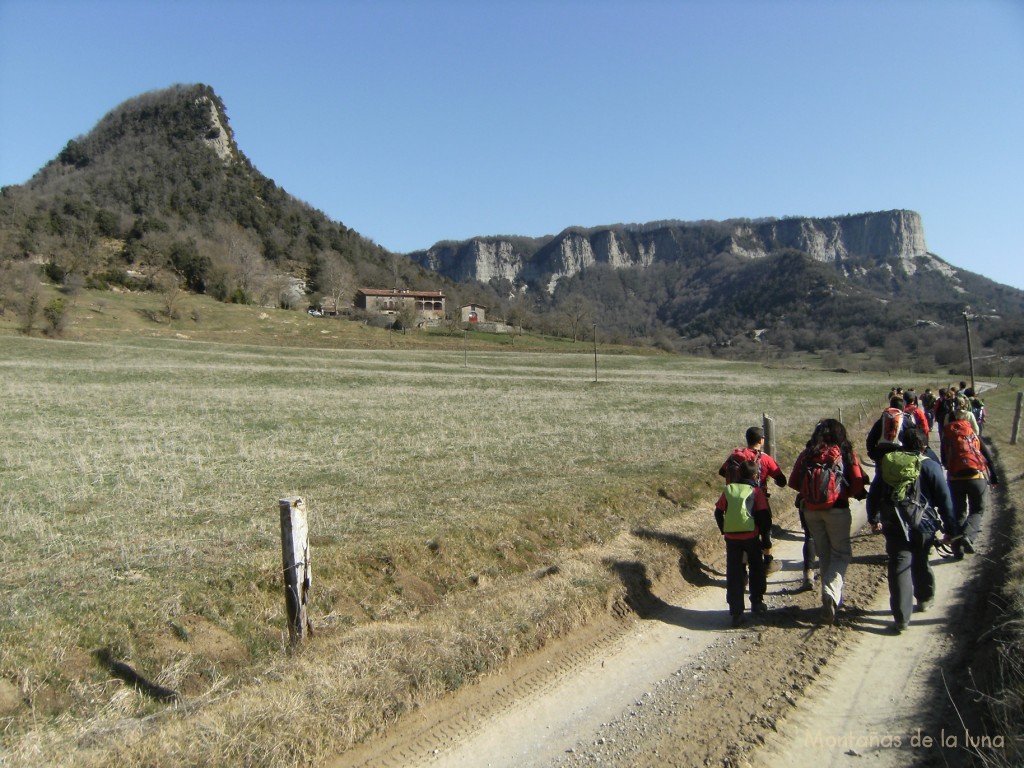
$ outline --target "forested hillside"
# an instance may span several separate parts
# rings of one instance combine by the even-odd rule
[[[292,196],[261,174],[235,145],[222,102],[208,85],[178,86],[129,100],[105,116],[89,134],[70,140],[62,151],[25,185],[4,188],[0,202],[0,258],[7,263],[29,260],[42,263],[49,279],[78,281],[93,286],[117,285],[153,290],[169,275],[175,275],[187,289],[236,302],[304,302],[306,296],[296,290],[351,293],[359,283],[391,285],[398,279],[412,287],[431,284],[422,271]]]

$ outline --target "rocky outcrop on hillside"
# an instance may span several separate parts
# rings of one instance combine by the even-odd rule
[[[927,253],[923,226],[919,215],[913,211],[898,210],[881,213],[872,213],[824,219],[793,218],[747,226],[738,226],[731,240],[731,251],[739,255],[759,257],[772,252],[790,248],[803,251],[816,260],[827,262],[840,262],[849,257],[868,258],[885,260],[913,258]]]
[[[904,272],[913,273],[918,258],[928,256],[921,217],[913,211],[896,210],[828,218],[791,218],[776,220],[734,220],[723,222],[662,222],[640,225],[618,225],[586,229],[572,227],[553,237],[537,239],[494,237],[480,237],[460,242],[446,242],[408,256],[418,264],[455,280],[474,279],[487,282],[497,278],[551,290],[559,279],[577,274],[593,264],[604,264],[614,268],[645,267],[657,262],[669,263],[717,254],[759,258],[788,249],[803,251],[815,260],[842,266],[849,262],[895,266],[902,262]]]

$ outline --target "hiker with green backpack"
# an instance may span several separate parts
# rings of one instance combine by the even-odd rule
[[[772,479],[778,487],[786,487],[786,476],[773,457],[764,452],[765,434],[763,427],[751,426],[745,432],[746,446],[733,449],[719,470],[719,475],[729,483],[736,482],[739,468],[743,462],[749,460],[755,463],[757,470],[755,478],[764,493],[766,500],[770,499],[767,480]],[[781,562],[775,560],[770,550],[764,553],[766,574],[772,574],[781,570]],[[769,528],[771,525],[771,510],[769,509]],[[807,552],[805,546],[805,563],[807,560]]]
[[[764,554],[772,549],[770,511],[764,489],[759,485],[757,464],[752,460],[745,460],[738,466],[735,480],[727,484],[715,507],[714,513],[716,521],[726,541],[726,596],[733,627],[743,625],[745,605],[745,584],[748,567],[751,607],[752,613],[763,614],[767,612],[764,596],[767,587]]]
[[[918,611],[925,612],[933,605],[935,594],[935,577],[929,561],[930,551],[941,531],[943,543],[949,543],[956,528],[952,500],[941,465],[926,454],[928,439],[924,431],[917,427],[904,431],[901,446],[884,454],[877,463],[878,469],[869,489],[866,505],[868,520],[874,531],[885,535],[888,564],[888,580],[894,632],[901,633],[908,627],[916,598]]]

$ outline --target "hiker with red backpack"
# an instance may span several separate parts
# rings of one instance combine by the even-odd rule
[[[949,544],[957,526],[949,490],[940,464],[925,453],[928,446],[928,436],[922,429],[916,427],[905,432],[902,446],[897,450],[888,452],[882,457],[867,496],[867,515],[874,532],[885,534],[891,610],[894,618],[893,631],[900,634],[908,627],[916,598],[918,611],[925,612],[933,606],[935,594],[935,577],[929,561],[929,553],[940,531],[944,531],[943,543]]]
[[[980,532],[982,519],[987,510],[989,502],[989,485],[999,485],[994,462],[988,447],[981,440],[970,421],[971,412],[961,409],[954,412],[952,420],[944,429],[942,439],[942,459],[945,466],[955,514],[959,525],[959,536],[953,540],[952,548],[955,559],[962,559],[964,553],[971,554],[975,553],[975,543]]]
[[[767,498],[759,483],[757,466],[753,460],[746,460],[738,467],[736,481],[728,483],[715,506],[714,516],[726,543],[726,595],[733,627],[742,626],[745,607],[745,586],[748,568],[751,606],[752,613],[763,614],[767,612],[764,596],[767,587],[764,558],[764,553],[771,550],[771,521]]]
[[[806,446],[797,459],[789,479],[789,485],[799,490],[797,503],[802,508],[819,557],[822,592],[821,620],[827,624],[833,623],[842,600],[844,576],[852,558],[850,497],[863,500],[866,496],[866,477],[842,423],[834,419],[825,419],[817,424]]]
[[[755,478],[759,486],[764,492],[766,503],[770,496],[768,489],[768,481],[770,477],[781,488],[786,486],[786,477],[774,458],[763,451],[765,437],[763,428],[754,426],[747,429],[745,434],[746,446],[735,448],[727,458],[719,470],[719,475],[725,478],[727,484],[737,482],[741,465],[746,461],[754,461],[756,468]],[[770,574],[781,570],[781,565],[768,550],[764,555],[766,573]],[[772,524],[771,511],[769,506],[769,530]]]

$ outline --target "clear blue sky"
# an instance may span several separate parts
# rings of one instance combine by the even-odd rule
[[[74,0],[0,0],[0,185],[24,183],[72,138],[88,132],[105,113],[132,96],[178,83],[209,83],[223,99],[240,148],[258,168],[287,191],[392,251],[408,252],[444,240],[499,234],[542,236],[570,227],[646,221],[836,215],[906,207],[922,214],[929,249],[946,261],[1024,289],[1024,3],[1017,0],[821,0],[678,1],[634,0],[291,0]]]

